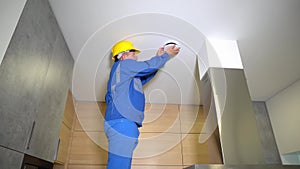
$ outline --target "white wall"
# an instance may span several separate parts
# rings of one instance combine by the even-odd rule
[[[18,21],[23,9],[26,2],[26,0],[1,0],[0,3],[0,22],[1,20],[0,27],[0,66],[2,62],[2,61],[8,46],[11,38],[18,22]]]
[[[284,90],[274,96],[266,102],[273,130],[277,144],[280,155],[293,152],[300,151],[300,121],[299,123],[300,117],[300,80],[297,81],[290,86]]]

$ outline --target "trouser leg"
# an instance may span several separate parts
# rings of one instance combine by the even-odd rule
[[[133,122],[126,119],[123,119],[119,120],[107,121],[105,125],[105,130],[107,138],[108,138],[109,146],[108,160],[107,169],[129,169],[131,168],[132,156],[133,152],[137,145],[138,141],[139,131],[137,125]]]

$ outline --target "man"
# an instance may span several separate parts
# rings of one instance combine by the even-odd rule
[[[108,139],[109,147],[107,169],[131,169],[132,156],[133,152],[136,147],[138,142],[139,132],[138,128],[142,126],[144,115],[145,98],[142,86],[153,78],[158,70],[172,57],[173,57],[179,53],[180,49],[174,45],[165,50],[163,47],[159,48],[156,55],[149,60],[145,61],[137,61],[137,55],[141,51],[134,47],[130,41],[120,41],[113,46],[112,51],[112,55],[115,62],[112,67],[107,86],[107,91],[105,99],[107,106],[105,117],[105,122],[104,126],[106,135]]]

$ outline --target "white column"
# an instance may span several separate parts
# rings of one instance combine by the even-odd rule
[[[200,51],[198,59],[199,65],[200,76],[201,80],[202,78],[206,72],[210,67],[219,68],[228,68],[239,69],[243,69],[243,67],[238,47],[236,40],[226,40],[210,39],[206,39],[205,43]]]
[[[205,93],[211,92],[211,103],[209,109],[208,115],[203,128],[207,130],[201,132],[205,133],[212,134],[218,126],[220,137],[220,139],[224,164],[264,164],[265,162],[256,123],[255,115],[243,70],[243,66],[236,41],[230,40],[225,40],[207,39],[205,44],[199,53],[198,62],[201,82],[210,81],[211,85],[211,91],[205,91]],[[204,141],[203,138],[199,138],[200,141]],[[208,76],[208,78],[203,78],[204,76]]]

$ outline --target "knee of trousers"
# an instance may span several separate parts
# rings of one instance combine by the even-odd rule
[[[131,158],[132,154],[138,143],[139,130],[138,130],[136,125],[134,123],[126,121],[124,123],[123,121],[120,123],[109,125],[105,125],[105,132],[108,139],[109,147],[109,152],[114,154],[120,156]]]
[[[119,136],[114,136],[111,138],[109,138],[109,152],[119,156],[130,158],[132,157],[133,152],[135,149],[138,143],[138,139],[136,138],[129,137],[122,135],[124,136],[117,135]]]

